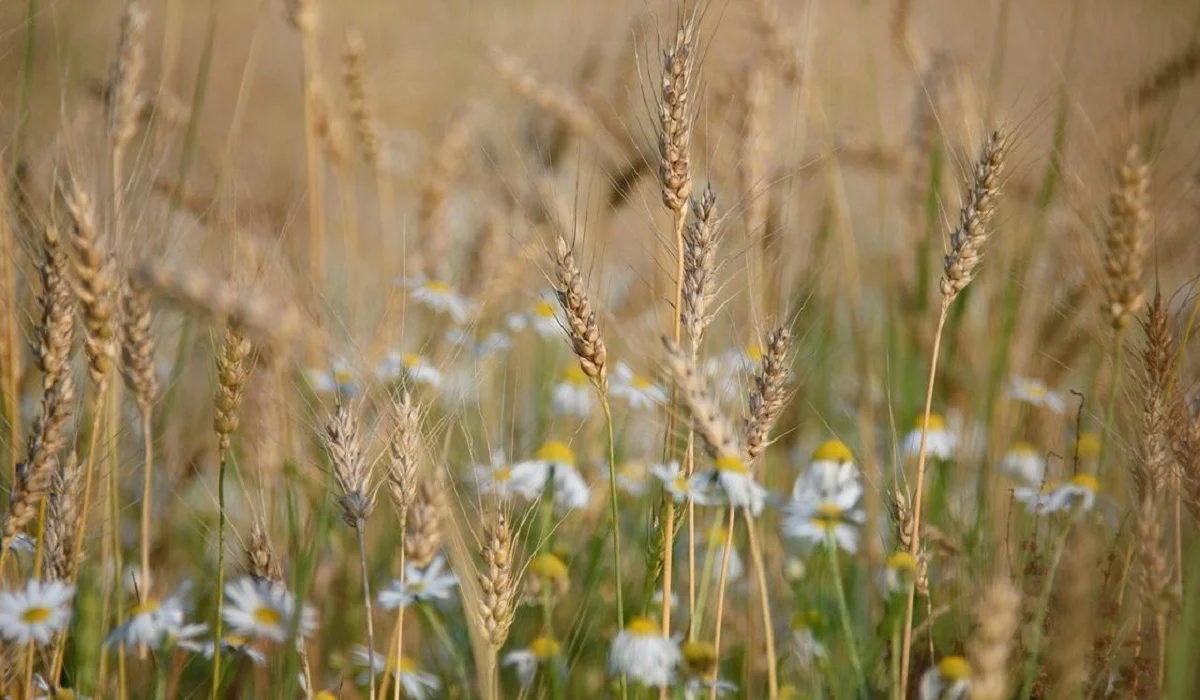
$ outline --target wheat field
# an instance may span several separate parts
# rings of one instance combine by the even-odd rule
[[[949,700],[1195,698],[1200,690],[1200,87],[1200,6],[1181,0],[568,1],[13,0],[0,8],[0,480],[8,494],[0,543],[0,696],[16,698],[793,698]]]

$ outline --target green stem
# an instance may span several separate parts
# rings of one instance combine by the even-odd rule
[[[1124,341],[1125,329],[1121,328],[1115,333],[1115,345],[1112,355],[1112,375],[1106,404],[1100,449],[1097,465],[1097,473],[1102,472],[1105,465],[1105,460],[1115,412],[1115,403],[1123,373],[1122,368],[1124,353]]]
[[[609,469],[610,515],[613,538],[615,575],[616,579],[616,598],[618,629],[624,629],[625,621],[623,599],[623,580],[621,560],[621,548],[619,518],[619,509],[617,479],[617,467],[615,459],[615,448],[612,413],[606,393],[597,387],[605,416],[608,442]]]
[[[218,478],[218,500],[219,510],[218,533],[218,557],[216,591],[217,603],[214,624],[214,648],[212,670],[212,689],[211,694],[212,700],[218,700],[220,687],[221,666],[222,615],[223,611],[224,587],[225,545],[224,541],[226,520],[225,505],[225,492],[224,485],[228,459],[227,453],[223,451],[220,458]]]
[[[1044,624],[1057,573],[1073,521],[1067,524],[1059,535],[1054,546],[1054,551],[1044,591],[1038,601],[1032,622],[1031,637],[1028,648],[1028,654],[1024,671],[1024,678],[1021,692],[1018,697],[1022,700],[1030,700],[1037,675],[1040,648],[1044,638]]]
[[[850,657],[851,665],[855,673],[859,688],[865,693],[868,688],[866,679],[858,652],[850,614],[840,572],[837,543],[831,530],[827,536],[826,546],[832,571],[843,632]]]

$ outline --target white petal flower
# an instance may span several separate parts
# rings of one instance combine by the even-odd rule
[[[69,623],[72,615],[71,605],[76,588],[61,581],[40,581],[36,579],[29,579],[21,590],[0,592],[0,637],[15,644],[20,645],[33,641],[40,645],[48,644],[56,633],[65,629]]]
[[[455,324],[462,324],[477,313],[478,305],[472,300],[459,294],[446,282],[435,280],[410,280],[403,283],[411,290],[410,295],[412,299],[430,310],[448,315]]]
[[[811,500],[832,500],[848,490],[857,490],[857,494],[861,496],[862,488],[859,483],[859,473],[849,448],[839,440],[829,440],[822,444],[814,451],[809,469],[796,479],[792,492],[792,500],[799,502]]]
[[[390,351],[376,369],[376,375],[379,380],[386,383],[390,383],[403,379],[416,383],[438,388],[442,382],[441,372],[430,362],[420,354]]]
[[[552,393],[552,406],[555,416],[569,416],[585,419],[591,414],[594,398],[594,391],[589,379],[577,364],[572,364],[564,373],[560,380],[555,386]]]
[[[226,601],[222,611],[223,620],[229,627],[230,634],[249,639],[265,639],[277,642],[284,642],[290,633],[297,607],[295,597],[282,586],[266,581],[259,581],[247,576],[227,584],[225,588]],[[316,630],[316,612],[311,606],[304,604],[301,608],[297,635],[302,638]]]
[[[540,448],[533,459],[513,465],[509,481],[511,490],[527,500],[537,500],[549,480],[553,484],[555,504],[561,511],[585,507],[590,500],[590,488],[576,469],[574,453],[566,443],[551,440]]]
[[[399,607],[408,607],[414,603],[448,601],[452,599],[459,582],[453,571],[447,568],[443,557],[439,556],[433,559],[428,566],[423,568],[409,563],[405,568],[404,581],[396,580],[388,587],[380,592],[378,596],[379,606],[386,610],[393,610]]]
[[[609,672],[614,675],[624,675],[634,682],[647,686],[659,687],[672,684],[676,675],[676,669],[681,659],[681,652],[677,641],[663,636],[659,625],[646,617],[636,617],[616,636],[610,648],[609,659]]]
[[[1034,379],[1021,377],[1013,377],[1008,388],[1007,395],[1014,400],[1045,408],[1056,413],[1063,413],[1066,409],[1066,403],[1061,393],[1050,389],[1042,381]]]
[[[818,610],[811,609],[806,611],[797,612],[793,617],[791,627],[793,652],[802,667],[808,668],[815,662],[827,658],[827,650],[818,638],[817,631],[822,625],[823,619]]]
[[[221,644],[222,654],[242,655],[251,660],[252,663],[258,666],[264,666],[267,661],[265,654],[251,646],[247,639],[232,635],[224,635]],[[202,640],[190,638],[180,640],[178,647],[199,654],[211,659],[215,651],[215,645],[212,639]]]
[[[693,487],[696,483],[684,475],[677,460],[664,464],[652,466],[650,472],[663,483],[663,487],[671,494],[675,503],[684,503],[690,499],[695,502],[701,502],[696,499],[704,499],[704,492]]]
[[[618,361],[615,366],[609,391],[611,395],[624,400],[632,410],[650,409],[666,403],[667,395],[664,389],[649,378],[636,374],[624,361]]]
[[[738,693],[738,685],[720,678],[710,680],[698,677],[692,677],[686,683],[684,689],[684,700],[702,700],[710,697],[711,692],[715,689],[717,697]]]
[[[711,576],[714,581],[719,581],[723,565],[727,567],[726,577],[727,581],[735,581],[741,578],[745,567],[735,545],[728,548],[728,565],[724,563],[726,554],[725,543],[729,531],[720,524],[711,527],[705,540],[697,539],[695,556],[698,568],[705,566],[711,566]]]
[[[359,375],[345,358],[336,355],[331,362],[329,368],[310,368],[305,370],[305,375],[313,391],[320,393],[337,393],[347,397],[354,397],[360,391],[360,379]]]
[[[958,443],[958,438],[956,434],[948,429],[944,420],[939,414],[934,413],[930,415],[928,426],[927,449],[928,457],[944,461],[953,459]],[[901,451],[906,458],[916,459],[919,453],[922,434],[922,420],[919,416],[916,421],[916,427],[904,437],[901,447]]]
[[[506,653],[501,660],[501,666],[512,667],[522,687],[526,689],[531,687],[541,666],[550,665],[555,673],[564,674],[566,669],[565,663],[561,657],[561,645],[554,639],[543,635],[535,639],[528,648],[519,649]]]
[[[1027,442],[1018,442],[1012,446],[1003,458],[1002,465],[1004,471],[1011,475],[1021,484],[1025,486],[1040,486],[1043,480],[1045,467],[1045,458],[1033,445]]]
[[[437,676],[420,669],[412,659],[402,655],[399,662],[399,669],[393,669],[393,674],[397,676],[406,696],[418,700],[424,700],[440,690],[441,683]],[[371,654],[366,647],[358,646],[352,651],[356,665],[373,668],[375,675],[383,674],[387,667],[387,659],[380,653]],[[365,671],[356,678],[358,685],[366,685],[370,680],[371,674]]]
[[[961,700],[967,697],[970,689],[971,668],[967,661],[959,656],[947,656],[942,659],[937,666],[931,668],[922,676],[919,689],[919,700]]]
[[[831,534],[839,548],[851,553],[857,552],[859,534],[857,528],[865,519],[864,513],[855,507],[863,490],[856,483],[845,485],[841,491],[820,499],[815,492],[803,492],[804,500],[792,500],[786,505],[782,527],[784,535],[810,546],[819,546],[827,542]]]
[[[914,556],[907,551],[899,550],[890,555],[887,559],[883,570],[880,575],[880,588],[885,597],[907,592],[914,582],[917,575],[917,562]]]
[[[162,647],[165,643],[174,642],[199,636],[207,630],[207,625],[188,625],[185,620],[189,607],[186,597],[190,590],[190,583],[184,582],[173,595],[163,600],[149,598],[132,609],[129,617],[123,624],[112,630],[105,641],[105,645],[116,643],[130,648],[142,644],[156,650]]]
[[[1068,482],[1053,489],[1046,498],[1043,510],[1047,513],[1051,513],[1063,511],[1089,511],[1095,506],[1099,489],[1098,483],[1095,477],[1089,474],[1077,474]]]
[[[558,306],[549,299],[542,299],[526,312],[510,314],[506,319],[506,324],[512,332],[520,332],[531,327],[540,337],[547,339],[558,338],[565,334],[565,328],[558,316]]]
[[[618,488],[624,493],[634,497],[641,497],[646,492],[647,470],[644,463],[636,460],[629,460],[619,464],[616,470],[616,479]],[[606,474],[606,480],[610,477]]]
[[[693,475],[692,487],[696,493],[701,494],[696,500],[697,504],[706,505],[726,504],[734,508],[747,507],[754,516],[760,515],[765,506],[767,493],[765,488],[755,482],[745,462],[737,457],[726,456],[715,459],[713,469]]]

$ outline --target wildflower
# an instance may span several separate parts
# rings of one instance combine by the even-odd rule
[[[559,441],[550,441],[541,447],[532,459],[513,465],[510,483],[513,489],[527,500],[535,500],[549,481],[553,486],[555,503],[558,508],[567,510],[586,507],[590,499],[590,491],[587,484],[576,469],[574,453],[568,445]]]
[[[413,300],[434,312],[448,315],[455,324],[462,324],[478,311],[478,305],[472,300],[456,292],[450,284],[437,280],[411,280],[402,282],[411,290],[410,295]]]
[[[1057,485],[1051,482],[1020,485],[1013,489],[1013,499],[1025,506],[1028,512],[1035,514],[1042,514],[1046,512],[1046,507],[1050,497]]]
[[[297,603],[294,596],[282,586],[268,581],[259,581],[247,576],[225,585],[226,600],[222,613],[223,620],[229,626],[231,635],[252,639],[266,639],[277,642],[284,642],[290,633],[297,610]],[[311,606],[304,603],[301,607],[297,635],[302,638],[310,634],[316,629],[316,612]]]
[[[405,379],[414,383],[427,385],[433,388],[439,388],[442,382],[442,374],[434,365],[421,355],[413,353],[402,353],[390,351],[376,369],[376,376],[385,383],[391,383],[401,379]]]
[[[839,440],[830,440],[823,443],[814,451],[809,469],[806,473],[798,477],[793,487],[792,501],[802,501],[810,499],[828,500],[849,490],[857,492],[853,500],[857,501],[863,491],[859,483],[859,474],[849,448]]]
[[[399,668],[392,671],[396,676],[407,697],[417,700],[424,700],[440,690],[441,682],[436,676],[419,668],[411,658],[401,655],[399,662]],[[358,685],[367,685],[371,680],[371,669],[376,675],[384,673],[387,668],[387,659],[379,653],[371,653],[366,647],[358,646],[352,651],[356,664],[369,668],[356,678]]]
[[[1036,447],[1027,442],[1018,442],[1012,446],[1003,458],[1002,465],[1004,470],[1025,485],[1037,485],[1042,483],[1045,465],[1045,460]]]
[[[489,493],[500,499],[507,500],[515,490],[521,492],[532,492],[535,498],[540,491],[545,482],[545,475],[540,476],[536,486],[530,485],[513,484],[513,471],[504,452],[500,450],[493,450],[490,455],[490,464],[477,464],[473,467],[474,479],[478,490],[482,493]],[[535,470],[526,470],[526,474],[536,476]]]
[[[576,364],[571,364],[555,386],[552,393],[552,406],[554,414],[560,416],[572,416],[585,420],[591,413],[593,401],[593,390],[589,379],[580,367]]]
[[[1080,434],[1074,449],[1080,460],[1094,460],[1099,457],[1101,446],[1100,436],[1093,432],[1088,431]]]
[[[711,692],[715,689],[717,697],[737,693],[738,685],[720,678],[710,680],[702,677],[693,677],[688,679],[684,687],[684,700],[699,700],[710,697]]]
[[[161,648],[165,643],[194,638],[207,631],[207,625],[187,625],[184,619],[188,609],[186,598],[191,586],[185,582],[176,591],[173,595],[163,600],[147,598],[132,609],[128,620],[113,630],[104,641],[105,645],[116,643],[129,647],[143,644],[153,649]]]
[[[548,552],[544,552],[532,558],[527,569],[529,575],[526,579],[524,587],[524,603],[532,605],[539,605],[543,600],[543,596],[548,593],[553,601],[566,594],[570,587],[569,568],[563,560],[554,554]]]
[[[701,641],[689,641],[681,644],[681,652],[684,663],[689,673],[700,677],[710,677],[717,672],[719,664],[718,652],[713,644]]]
[[[23,532],[18,532],[14,537],[10,546],[10,551],[14,553],[32,553],[36,551],[36,540]]]
[[[265,654],[251,646],[246,638],[228,634],[223,636],[220,644],[222,653],[244,656],[257,666],[264,666],[267,660]],[[179,648],[200,654],[207,658],[211,659],[215,652],[215,644],[213,640],[200,640],[192,638],[180,640],[178,644]]]
[[[343,357],[335,356],[332,360],[328,369],[312,368],[305,370],[305,375],[312,390],[318,393],[337,393],[347,397],[352,397],[360,391],[360,376]]]
[[[725,456],[715,459],[712,470],[694,475],[692,488],[703,493],[703,497],[695,502],[705,505],[715,505],[723,502],[734,508],[747,507],[754,516],[760,515],[765,506],[767,493],[765,488],[755,482],[744,460],[733,456]]]
[[[813,609],[798,612],[793,616],[791,625],[793,650],[802,667],[809,667],[815,661],[827,658],[827,650],[818,638],[818,633],[824,628],[824,619],[818,610]]]
[[[32,700],[90,700],[90,696],[86,696],[78,694],[73,690],[68,688],[52,688],[43,676],[39,674],[35,674],[34,679],[34,689],[37,693],[32,696]]]
[[[900,593],[906,593],[916,580],[917,574],[917,562],[915,557],[907,551],[899,550],[887,557],[884,569],[880,576],[880,586],[885,596],[891,596]]]
[[[709,531],[706,541],[697,543],[697,550],[696,554],[698,561],[703,562],[710,552],[712,557],[711,574],[714,579],[719,579],[726,554],[725,543],[728,537],[729,530],[720,524],[715,524]],[[744,569],[742,560],[736,548],[731,546],[728,550],[727,580],[734,581],[740,578]]]
[[[487,357],[491,355],[508,351],[512,346],[512,340],[504,333],[500,331],[492,331],[480,341],[476,342],[471,332],[461,327],[454,326],[447,330],[446,339],[452,344],[466,350],[473,356],[477,358]]]
[[[1096,478],[1089,474],[1077,474],[1068,482],[1052,490],[1045,501],[1044,511],[1049,513],[1078,510],[1083,511],[1090,511],[1095,505],[1099,486]]]
[[[1034,379],[1021,377],[1013,377],[1007,392],[1008,397],[1014,400],[1027,403],[1036,406],[1046,408],[1056,413],[1063,413],[1066,409],[1066,404],[1062,395],[1058,392],[1049,389],[1042,381]]]
[[[803,490],[789,502],[785,509],[785,515],[782,527],[785,535],[811,545],[820,545],[832,537],[840,548],[850,553],[857,551],[858,533],[856,526],[865,520],[864,513],[855,507],[862,493],[862,488],[855,482],[841,484],[840,490],[822,494],[814,489]]]
[[[544,635],[533,640],[527,648],[518,649],[507,653],[501,658],[501,665],[512,667],[522,687],[527,689],[532,685],[540,666],[547,665],[552,666],[555,673],[564,674],[566,667],[561,655],[561,644],[552,638]]]
[[[459,581],[452,570],[447,569],[443,556],[436,556],[425,569],[408,563],[405,568],[404,581],[394,580],[389,587],[379,593],[378,600],[381,607],[386,610],[392,610],[401,607],[407,607],[415,603],[422,603],[451,600]]]
[[[619,464],[616,470],[616,479],[618,488],[623,492],[634,497],[639,497],[645,493],[647,471],[644,463],[636,460],[629,460]]]
[[[526,312],[510,314],[506,320],[506,324],[512,332],[520,332],[531,327],[541,338],[556,338],[565,333],[564,326],[558,315],[558,306],[546,299],[542,299]]]
[[[662,635],[660,626],[647,617],[634,617],[612,642],[609,657],[609,672],[614,675],[624,675],[642,685],[659,687],[671,684],[675,681],[676,667],[681,659],[681,652],[677,642]]]
[[[952,431],[947,429],[946,424],[941,415],[932,412],[928,420],[927,452],[928,456],[941,460],[951,460],[958,445],[958,436]],[[905,457],[916,457],[919,453],[922,436],[922,420],[920,416],[916,419],[914,429],[906,435],[902,443],[901,449]]]
[[[696,488],[697,484],[684,475],[677,460],[668,463],[651,467],[651,473],[663,482],[663,487],[669,492],[676,503],[684,503],[688,501],[698,502],[704,498],[704,491]]]
[[[0,592],[0,637],[19,645],[35,640],[40,646],[49,643],[54,634],[65,629],[71,618],[71,604],[76,588],[59,581],[44,582],[36,579],[29,579],[22,590]]]
[[[649,378],[634,373],[632,369],[622,361],[616,363],[610,388],[610,392],[613,396],[625,400],[632,410],[650,409],[667,402],[667,395],[664,389]]]
[[[952,655],[943,658],[937,666],[931,668],[922,676],[919,689],[919,700],[961,700],[967,697],[970,687],[971,668],[967,661],[961,656]]]

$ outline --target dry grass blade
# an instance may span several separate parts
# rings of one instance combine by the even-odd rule
[[[1127,102],[1131,107],[1145,109],[1159,100],[1169,92],[1177,88],[1185,81],[1195,75],[1200,68],[1200,43],[1192,43],[1180,52],[1161,64],[1140,83],[1135,91],[1128,97]]]
[[[343,52],[343,82],[349,98],[350,117],[364,161],[372,168],[380,168],[383,154],[377,121],[368,95],[363,68],[363,56],[365,47],[362,35],[356,30],[348,30],[345,37]]]
[[[457,115],[451,122],[435,149],[424,176],[419,198],[417,217],[420,235],[418,249],[414,260],[410,260],[410,266],[415,268],[427,279],[434,280],[441,279],[439,265],[443,261],[450,234],[446,229],[449,195],[464,171],[471,143],[472,131],[470,122],[465,115]]]
[[[107,118],[109,134],[113,149],[117,152],[124,150],[136,132],[139,116],[142,110],[140,87],[145,65],[145,31],[147,14],[135,0],[127,4],[121,20],[119,49],[111,68],[109,77]]]
[[[161,264],[146,264],[137,272],[137,279],[158,294],[172,301],[196,308],[265,339],[281,341],[294,337],[300,329],[300,315],[294,307],[252,290],[239,289],[229,282],[213,278],[198,270],[177,272]]]

